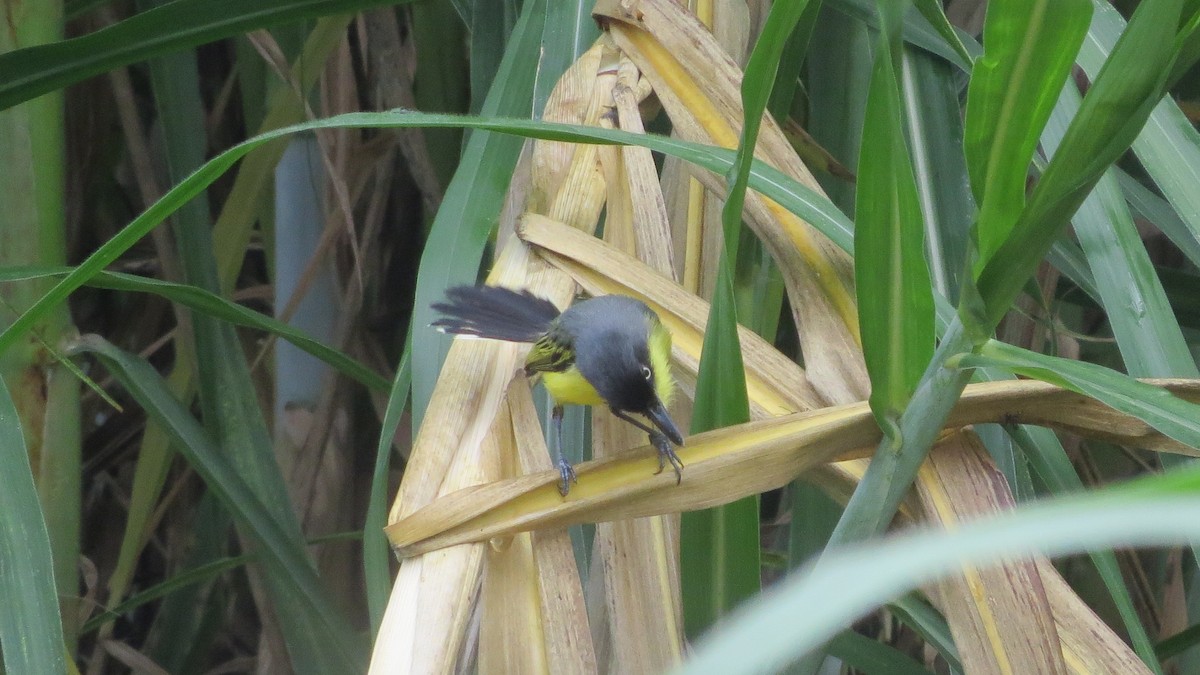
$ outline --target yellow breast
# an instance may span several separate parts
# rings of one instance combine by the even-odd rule
[[[574,365],[562,372],[544,372],[542,376],[543,382],[548,392],[558,404],[585,405],[597,406],[604,403],[598,392],[582,375]]]

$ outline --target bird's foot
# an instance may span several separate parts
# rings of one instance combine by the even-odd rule
[[[560,458],[557,462],[557,467],[560,474],[559,492],[565,498],[569,492],[571,484],[578,482],[576,473],[572,465],[564,458]]]
[[[682,476],[682,472],[684,465],[675,451],[672,443],[664,434],[657,432],[652,432],[649,436],[649,440],[656,449],[658,453],[658,469],[655,473],[655,475],[661,474],[665,468],[666,464],[669,462],[673,468],[677,478],[677,485],[681,484]]]

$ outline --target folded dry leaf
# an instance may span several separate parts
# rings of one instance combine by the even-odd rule
[[[734,426],[689,437],[684,456],[686,467],[683,482],[677,486],[673,475],[657,472],[656,452],[647,445],[617,456],[578,465],[579,482],[564,499],[554,486],[558,474],[549,471],[481,485],[447,496],[387,528],[388,535],[398,555],[407,556],[465,542],[485,541],[523,531],[706,508],[782,486],[820,464],[867,455],[881,436],[865,401]],[[1109,408],[1107,415],[1095,409],[1090,399],[1043,382],[1018,380],[970,385],[948,421],[948,429],[984,422],[1008,422],[1055,427],[1065,424],[1077,433],[1102,436],[1136,447],[1172,452],[1181,449],[1178,443],[1155,432],[1141,421]],[[1200,380],[1157,380],[1151,381],[1184,398],[1200,399]],[[1079,418],[1071,417],[1074,410],[1083,411]]]

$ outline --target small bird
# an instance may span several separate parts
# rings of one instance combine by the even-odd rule
[[[541,375],[546,388],[555,401],[552,416],[556,446],[553,453],[561,478],[559,490],[566,497],[571,483],[578,482],[574,470],[562,453],[562,424],[564,405],[605,405],[617,417],[646,432],[658,452],[659,474],[669,461],[680,483],[683,465],[671,444],[683,446],[683,437],[667,411],[674,392],[674,382],[670,373],[671,335],[653,311],[640,300],[620,295],[597,296],[576,303],[561,313],[553,303],[530,292],[485,285],[448,288],[446,302],[431,306],[446,316],[430,324],[441,332],[479,338],[534,344],[525,361],[526,377]],[[654,427],[630,415],[643,415]]]

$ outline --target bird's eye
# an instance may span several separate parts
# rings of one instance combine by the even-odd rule
[[[651,380],[653,376],[653,372],[649,366],[643,365],[641,368],[642,375],[647,381]]]

